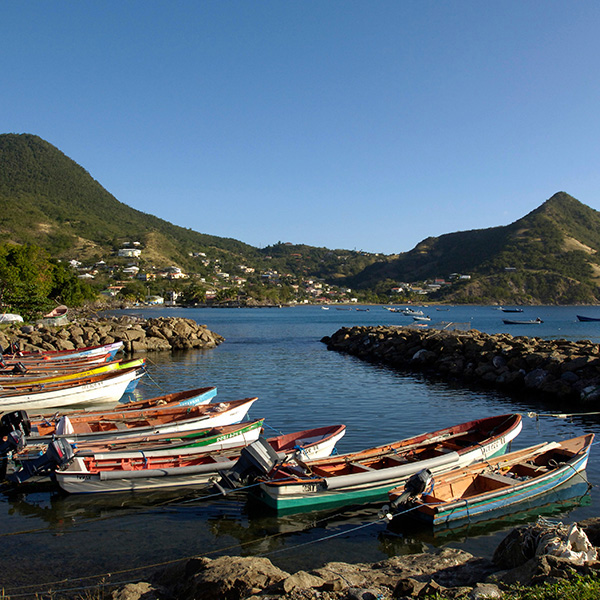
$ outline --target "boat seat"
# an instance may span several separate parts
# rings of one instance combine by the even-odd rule
[[[92,430],[88,423],[80,423],[78,424],[77,425],[77,429],[76,434],[92,433]]]
[[[502,485],[502,487],[509,485],[514,485],[516,481],[515,479],[498,473],[486,473],[481,475],[484,479],[488,481],[492,481],[498,483]]]
[[[364,471],[374,471],[375,469],[366,465],[354,462],[349,462],[348,464],[354,468]]]

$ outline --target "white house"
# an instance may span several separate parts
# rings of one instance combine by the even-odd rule
[[[137,248],[123,248],[118,250],[118,256],[121,257],[133,257],[138,258],[141,254],[141,249]]]

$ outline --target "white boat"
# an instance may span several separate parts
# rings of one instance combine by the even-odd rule
[[[0,313],[0,323],[8,323],[23,322],[23,318],[19,315],[18,314],[6,313]]]
[[[194,486],[205,484],[218,476],[219,471],[228,470],[234,467],[240,456],[240,448],[215,452],[189,453],[181,455],[159,456],[126,456],[122,460],[116,459],[112,453],[106,458],[75,456],[73,460],[63,467],[55,471],[55,478],[62,490],[71,493],[88,493],[151,490],[155,489]],[[304,453],[317,457],[328,456],[345,431],[344,426],[333,426],[298,432],[265,440],[284,460],[289,461]]]
[[[130,385],[144,374],[143,369],[133,368],[114,371],[73,382],[61,382],[51,385],[40,385],[39,389],[17,392],[11,389],[9,394],[0,396],[0,412],[19,410],[25,410],[32,415],[52,409],[61,409],[76,406],[118,402]]]
[[[28,445],[63,437],[69,442],[90,441],[122,440],[133,437],[158,434],[175,433],[197,429],[228,425],[242,421],[257,398],[253,397],[240,400],[192,406],[183,406],[167,408],[153,408],[141,410],[124,409],[120,412],[96,413],[71,415],[63,415],[57,423],[41,421],[32,421],[31,433],[26,439]]]

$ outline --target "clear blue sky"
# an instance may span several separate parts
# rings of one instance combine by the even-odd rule
[[[122,203],[202,233],[234,238],[261,247],[280,241],[388,253],[407,251],[424,238],[455,231],[509,224],[537,207],[557,191],[565,191],[598,211],[600,202],[600,1],[504,0],[500,2],[404,0],[236,1],[48,1],[6,0],[0,4],[0,58],[1,62],[0,133],[37,133],[78,163]]]

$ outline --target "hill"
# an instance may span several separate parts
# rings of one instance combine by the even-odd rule
[[[430,286],[427,299],[453,302],[544,303],[600,303],[600,214],[564,192],[557,193],[535,210],[510,225],[448,234],[425,239],[409,252],[391,256],[290,244],[282,242],[260,249],[237,240],[199,233],[129,207],[116,199],[82,167],[40,137],[29,134],[2,134],[0,139],[0,243],[34,244],[46,250],[57,259],[76,259],[88,264],[100,261],[115,264],[118,250],[127,242],[138,242],[143,251],[137,265],[143,269],[162,269],[175,266],[204,278],[208,286],[219,282],[217,275],[224,272],[248,278],[249,285],[281,287],[301,284],[312,278],[358,291],[363,300],[386,302],[393,298],[403,301],[422,297],[409,292],[401,297],[390,292],[405,282],[423,290],[436,279],[451,281],[452,285]],[[319,288],[310,293],[318,297]]]
[[[474,302],[525,303],[596,303],[600,297],[599,285],[600,281],[600,213],[588,207],[564,192],[559,192],[529,214],[507,226],[453,233],[425,239],[412,250],[392,260],[371,265],[358,275],[347,279],[347,285],[369,288],[383,279],[406,282],[448,278],[453,274],[467,274],[472,278],[459,285],[441,288],[433,297],[455,302],[468,301]]]
[[[37,136],[29,134],[2,134],[0,138],[0,199],[3,209],[0,215],[0,243],[34,244],[47,250],[56,258],[92,261],[114,256],[126,241],[138,241],[143,248],[143,262],[158,267],[176,266],[188,271],[197,271],[198,264],[197,256],[203,253],[220,262],[224,268],[233,269],[240,263],[259,269],[291,269],[294,274],[310,274],[315,277],[344,277],[358,272],[376,259],[372,254],[370,259],[361,253],[348,251],[333,252],[327,249],[282,244],[260,249],[236,240],[196,232],[134,209],[119,201],[102,187],[86,170],[49,143]]]

